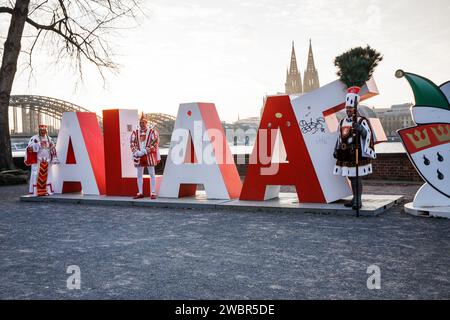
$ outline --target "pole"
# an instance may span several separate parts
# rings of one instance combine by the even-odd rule
[[[353,127],[355,130],[355,140],[356,138],[355,147],[355,158],[356,180],[356,193],[355,195],[356,199],[355,204],[356,202],[356,217],[359,217],[359,131],[357,130],[358,112],[357,108],[358,106],[358,101],[355,97],[355,111],[353,117]]]

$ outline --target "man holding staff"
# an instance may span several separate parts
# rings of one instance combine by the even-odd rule
[[[351,207],[356,210],[361,208],[362,204],[361,198],[362,194],[362,181],[361,177],[372,173],[372,166],[369,160],[377,158],[374,149],[372,132],[369,121],[364,117],[357,115],[357,105],[359,101],[359,87],[350,87],[346,96],[346,117],[341,120],[339,124],[339,135],[335,148],[334,155],[337,161],[333,171],[335,175],[347,176],[350,180],[353,194],[353,200],[343,205],[347,207]]]
[[[336,163],[333,174],[349,177],[352,186],[353,198],[351,202],[344,205],[348,207],[352,207],[359,216],[359,210],[362,206],[361,195],[362,197],[362,181],[361,177],[372,173],[372,166],[369,161],[376,158],[376,154],[374,150],[374,140],[372,131],[368,119],[358,115],[358,104],[360,100],[359,92],[361,87],[371,78],[375,68],[382,59],[381,54],[369,46],[365,48],[359,47],[351,49],[335,58],[334,64],[338,69],[337,74],[341,80],[348,88],[345,101],[346,111],[347,116],[339,122],[339,136],[337,140],[334,155],[336,159]]]

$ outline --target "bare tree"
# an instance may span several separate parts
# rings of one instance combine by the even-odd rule
[[[9,14],[11,18],[7,37],[4,45],[2,62],[0,70],[0,170],[14,168],[12,157],[8,113],[10,96],[20,53],[25,52],[28,56],[28,64],[32,71],[32,56],[37,44],[41,42],[54,49],[56,62],[64,63],[68,60],[74,63],[81,78],[83,74],[82,67],[86,61],[95,65],[103,78],[105,70],[115,70],[118,66],[113,60],[109,40],[111,33],[118,29],[116,22],[125,19],[136,19],[136,14],[143,13],[140,9],[139,0],[17,0],[14,4],[12,0],[7,0],[0,8],[0,13]],[[30,26],[34,33],[27,49],[21,52],[21,45],[24,35],[24,29],[26,25]]]

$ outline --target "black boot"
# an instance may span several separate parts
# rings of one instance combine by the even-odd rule
[[[348,201],[350,202],[344,203],[345,208],[346,207],[353,207],[354,206],[354,202],[352,201]]]
[[[356,189],[357,191],[356,184],[356,177],[354,177],[351,179],[352,185],[352,189],[354,197],[354,201],[352,207],[352,209],[356,210],[357,208],[360,209],[361,209],[362,205],[362,181],[361,177],[358,177],[358,197],[356,197]]]
[[[361,199],[362,189],[362,182],[360,177],[358,180],[358,184],[359,194],[358,198],[356,197],[357,191],[356,181],[356,177],[349,177],[351,184],[353,196],[351,202],[345,203],[344,206],[347,207],[352,207],[352,209],[356,210],[356,202],[358,199],[358,204],[360,209],[362,205]]]
[[[348,207],[352,207],[352,209],[355,205],[356,197],[356,177],[349,177],[349,179],[351,183],[351,185],[353,197],[351,201],[351,202],[344,204],[344,206]]]
[[[344,203],[344,206],[347,207],[353,207],[354,203],[354,197],[351,201]]]
[[[356,203],[353,205],[352,204],[352,209],[355,210],[357,209]],[[362,204],[360,202],[359,204],[359,208],[358,209],[361,209],[362,208]]]

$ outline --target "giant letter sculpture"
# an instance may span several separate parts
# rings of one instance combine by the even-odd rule
[[[180,105],[172,135],[169,153],[167,157],[164,174],[159,193],[159,197],[178,197],[195,195],[197,184],[203,184],[208,199],[230,199],[239,197],[242,185],[221,124],[215,105],[211,103],[189,103]]]
[[[139,118],[137,110],[119,109],[111,109],[109,110],[103,110],[103,122],[105,146],[105,156],[106,162],[105,166],[106,178],[106,194],[110,196],[133,196],[137,194],[136,176],[137,178],[136,168],[133,166],[132,155],[130,148],[130,135],[135,128]],[[149,176],[144,176],[144,194],[150,194],[150,189]],[[157,191],[161,180],[161,176],[156,177],[157,182],[156,187]]]
[[[347,181],[344,177],[332,175],[335,162],[332,155],[337,136],[337,130],[338,123],[335,113],[344,109],[345,85],[339,81],[335,81],[309,93],[299,96],[274,96],[267,99],[258,134],[258,138],[254,147],[240,199],[245,200],[267,200],[278,196],[281,185],[294,185],[300,202],[330,203],[352,194]],[[273,155],[274,141],[283,141],[287,156],[287,162],[278,163],[279,170],[272,173],[267,172],[267,165],[260,155]],[[375,83],[372,78],[362,89],[361,96],[362,100],[379,94]],[[261,139],[266,131],[278,130],[283,139]],[[273,162],[268,165],[273,167]],[[267,135],[271,136],[270,131]]]
[[[60,165],[51,167],[54,183],[54,189],[55,193],[64,193],[68,192],[81,191],[85,194],[94,195],[105,194],[105,176],[103,146],[103,139],[98,122],[96,114],[89,112],[66,112],[63,115],[57,141],[56,149],[59,156]]]

